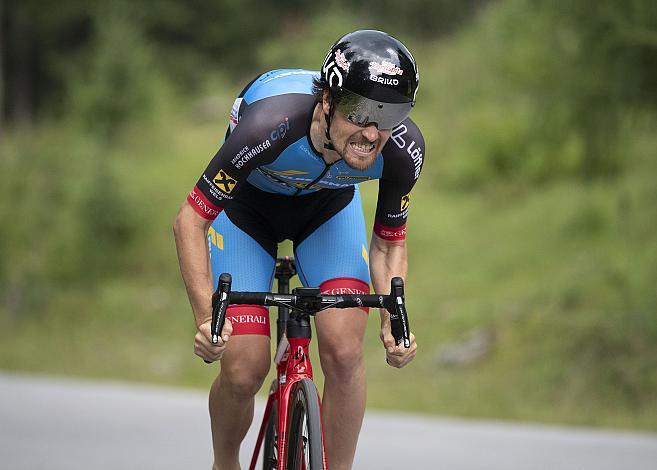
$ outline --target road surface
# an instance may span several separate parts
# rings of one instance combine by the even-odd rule
[[[211,469],[210,434],[206,408],[206,394],[201,392],[110,382],[98,382],[0,373],[0,470],[79,470]],[[522,425],[433,418],[397,413],[367,412],[353,469],[546,470],[657,470],[657,434],[618,432],[560,427]],[[247,468],[255,432],[253,428],[243,446],[242,465]],[[261,403],[256,412],[256,421],[262,412]]]

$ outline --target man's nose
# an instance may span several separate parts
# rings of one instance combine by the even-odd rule
[[[379,137],[379,131],[375,123],[372,123],[363,128],[362,133],[365,138],[370,142],[375,142]]]

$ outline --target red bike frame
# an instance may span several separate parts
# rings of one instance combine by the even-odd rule
[[[287,454],[286,450],[290,394],[295,384],[305,378],[312,379],[312,367],[309,356],[309,350],[310,338],[288,338],[284,337],[278,347],[277,357],[281,355],[280,360],[276,361],[277,371],[277,386],[269,392],[262,423],[260,428],[250,466],[250,470],[255,470],[258,457],[265,433],[267,424],[275,401],[278,407],[278,456],[279,470],[286,470],[287,461]],[[328,469],[325,452],[324,450],[323,460],[325,469]],[[324,439],[322,424],[322,440]]]

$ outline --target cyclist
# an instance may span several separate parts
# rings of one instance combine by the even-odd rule
[[[233,274],[233,290],[270,291],[278,243],[286,239],[292,240],[300,279],[305,286],[320,287],[323,294],[369,293],[370,275],[375,292],[388,294],[391,277],[407,275],[405,234],[411,189],[419,176],[424,158],[424,139],[408,115],[415,103],[419,77],[414,57],[400,41],[381,31],[359,30],[341,37],[330,49],[319,72],[283,69],[263,73],[246,86],[233,105],[225,140],[178,212],[174,229],[181,270],[196,322],[195,354],[209,361],[221,360],[221,370],[210,391],[210,411],[216,469],[239,469],[239,447],[253,419],[254,394],[259,390],[270,367],[270,328],[266,308],[254,306],[230,306],[219,346],[210,344],[211,295],[221,271]],[[325,378],[323,413],[327,457],[332,469],[351,469],[366,402],[363,341],[367,320],[366,309],[326,310],[315,317],[320,359]],[[401,368],[414,358],[417,347],[413,336],[410,349],[395,345],[391,332],[388,312],[381,310],[381,337],[389,365]],[[379,179],[378,203],[369,252],[357,183]]]

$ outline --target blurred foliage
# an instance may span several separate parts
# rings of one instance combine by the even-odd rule
[[[496,4],[477,18],[474,27],[462,32],[458,47],[447,49],[437,57],[429,58],[430,67],[445,65],[452,68],[441,80],[434,80],[431,91],[421,84],[419,97],[454,108],[449,121],[439,123],[437,132],[441,141],[451,143],[448,154],[458,156],[458,161],[448,171],[456,185],[467,188],[478,187],[498,180],[537,183],[573,176],[588,180],[603,177],[616,177],[626,166],[625,141],[632,131],[628,130],[645,112],[653,113],[656,107],[657,83],[653,78],[657,73],[657,3],[645,0],[588,2],[584,1],[507,0]]]
[[[154,74],[162,74],[186,93],[195,92],[209,74],[219,72],[233,77],[253,73],[261,68],[259,52],[262,46],[282,35],[299,38],[296,47],[315,34],[309,24],[325,23],[332,31],[330,42],[339,37],[343,21],[364,27],[390,28],[391,32],[427,38],[451,31],[475,12],[482,0],[443,0],[439,1],[411,0],[401,8],[387,0],[383,3],[369,0],[358,4],[337,0],[322,5],[296,0],[263,1],[257,0],[180,1],[174,0],[146,0],[139,2],[124,0],[100,1],[65,0],[49,4],[38,0],[4,0],[0,4],[2,23],[3,62],[8,72],[4,84],[6,100],[4,113],[12,120],[61,110],[61,105],[91,70],[110,73],[103,85],[125,86],[115,80],[124,80],[110,69],[121,59],[123,69],[131,75],[149,67]],[[141,62],[145,49],[150,49],[151,61]],[[108,53],[103,48],[114,48],[114,64]],[[135,36],[143,39],[138,47],[132,47]],[[326,23],[322,19],[325,15],[338,20]],[[316,56],[314,63],[321,63],[323,52]],[[399,10],[393,17],[387,13],[390,9]],[[326,50],[330,44],[324,41],[320,50]],[[284,45],[294,56],[294,47]],[[95,58],[100,51],[103,58]],[[132,99],[128,95],[121,102]],[[117,109],[108,109],[114,115]]]
[[[531,99],[530,113],[533,117],[525,145],[529,159],[539,159],[540,177],[572,171],[586,178],[616,174],[623,166],[623,150],[617,146],[623,118],[638,109],[654,109],[657,104],[657,83],[653,78],[657,72],[657,4],[651,1],[635,0],[620,2],[613,0],[594,1],[548,0],[536,1],[516,0],[508,2],[508,11],[503,12],[498,24],[491,24],[501,36],[503,54],[496,56],[500,69],[509,79],[509,83]],[[648,39],[651,33],[653,37],[652,44]]]
[[[4,203],[0,205],[0,219],[11,222],[3,225],[0,235],[0,297],[14,314],[20,311],[30,312],[49,296],[53,289],[70,284],[92,285],[101,277],[117,273],[118,266],[124,269],[130,253],[125,248],[138,230],[137,208],[128,204],[128,193],[116,182],[114,164],[103,160],[101,149],[94,139],[82,137],[73,126],[52,125],[40,128],[38,134],[31,131],[20,133],[3,145],[0,154],[0,198]]]
[[[396,383],[417,383],[408,406],[444,413],[654,427],[657,339],[655,283],[657,278],[655,155],[657,80],[657,3],[647,0],[545,0],[362,2],[242,1],[81,1],[1,0],[3,120],[0,124],[0,304],[0,366],[198,384],[207,382],[208,369],[193,358],[182,330],[193,327],[178,274],[170,227],[179,204],[222,139],[232,98],[254,74],[276,67],[318,68],[328,46],[343,33],[359,28],[381,28],[404,40],[418,59],[422,81],[413,115],[427,138],[426,165],[415,193],[409,236],[411,271],[408,296],[417,313],[413,321],[429,348],[483,324],[497,330],[500,349],[476,368],[455,372],[435,369],[428,351],[408,373],[408,380],[392,381],[385,365],[372,367],[372,403],[395,407]],[[49,346],[56,359],[45,365],[31,340],[47,325]],[[381,359],[376,337],[367,345],[368,357]],[[369,218],[376,198],[363,190]]]
[[[144,39],[142,33],[128,15],[117,12],[110,7],[99,9],[96,15],[104,19],[98,22],[98,31],[90,46],[91,50],[90,56],[83,69],[76,70],[71,75],[71,83],[76,84],[68,92],[66,114],[79,121],[85,133],[93,134],[107,141],[115,137],[121,126],[126,122],[137,120],[142,122],[152,115],[155,97],[158,93],[162,93],[162,85],[153,50]]]

